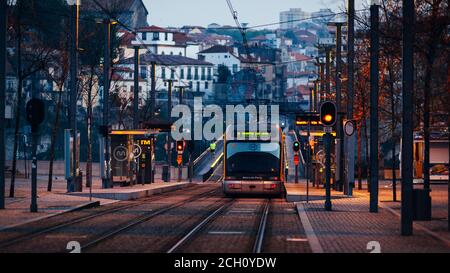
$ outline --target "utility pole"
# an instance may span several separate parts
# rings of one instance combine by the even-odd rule
[[[167,151],[168,171],[168,177],[167,182],[170,182],[171,177],[172,153],[172,140],[170,134],[171,133],[167,133],[167,147],[168,151]],[[167,117],[167,121],[170,122],[171,120],[172,100],[172,94],[173,84],[174,80],[170,79],[169,80],[165,80],[165,81],[168,85],[168,100]]]
[[[328,24],[336,27],[336,67],[335,74],[336,94],[337,118],[337,129],[336,131],[337,135],[336,139],[338,144],[336,148],[336,179],[337,188],[340,192],[343,190],[344,180],[344,153],[343,128],[342,124],[343,118],[341,112],[341,103],[342,99],[341,92],[341,68],[342,46],[342,26],[345,24],[341,22],[334,22]]]
[[[324,97],[325,83],[325,63],[321,62],[319,63],[320,67],[320,89],[319,87],[320,100],[321,102],[326,100],[326,94]]]
[[[138,129],[139,125],[139,73],[139,46],[134,46],[134,89],[133,110],[133,129]]]
[[[414,44],[415,34],[414,30],[415,18],[415,13],[414,0],[405,0],[402,2],[403,24],[403,46],[402,63],[403,79],[402,88],[402,142],[401,165],[401,177],[402,181],[401,186],[401,234],[406,237],[413,234],[413,158],[413,115],[414,67]]]
[[[371,178],[370,185],[370,212],[374,213],[378,213],[378,89],[379,71],[378,67],[379,53],[379,39],[378,35],[379,27],[379,9],[378,0],[372,0],[370,11],[370,18],[371,22],[370,29],[370,164],[370,174]]]
[[[102,188],[112,188],[112,184],[110,178],[110,168],[111,170],[110,161],[110,146],[108,133],[109,131],[109,105],[110,77],[110,31],[111,23],[109,19],[105,19],[103,23],[104,23],[104,37],[105,41],[104,52],[103,75],[103,125],[106,131],[104,135],[105,159],[105,163],[106,169],[102,183]]]
[[[78,0],[75,0],[71,6],[70,27],[70,95],[70,100],[69,123],[70,124],[73,138],[72,149],[72,176],[68,182],[68,191],[71,192],[75,191],[75,185],[78,175],[78,164],[77,160],[78,156],[78,150],[77,139],[78,135],[77,126],[77,81],[78,59],[78,4],[79,6]]]
[[[6,39],[7,17],[7,0],[1,0],[0,3],[0,79],[2,79],[0,82],[0,209],[5,209],[5,178],[4,174],[5,168],[5,138],[4,140],[5,132],[5,110],[6,76],[6,69],[5,65],[6,61]]]
[[[325,151],[326,155],[325,166],[325,171],[326,179],[325,183],[326,191],[325,210],[327,211],[331,211],[332,209],[331,196],[331,187],[330,183],[331,175],[331,133],[327,130],[331,130],[331,128],[326,128],[327,132],[326,130],[324,137],[325,137]]]
[[[354,89],[354,58],[355,54],[354,49],[354,37],[355,29],[354,31],[355,11],[355,0],[348,0],[348,12],[347,35],[347,78],[348,76],[347,85],[347,119],[352,120],[353,118]],[[355,155],[356,133],[351,136],[346,138],[346,143],[347,165],[347,170],[346,187],[344,187],[344,194],[351,196],[353,192],[355,173]]]
[[[325,69],[326,77],[326,81],[325,85],[326,91],[325,100],[329,100],[331,96],[331,75],[330,71],[331,47],[329,46],[325,46],[326,58]]]
[[[150,104],[150,118],[153,118],[155,114],[155,101],[156,83],[156,62],[151,62],[151,85]]]

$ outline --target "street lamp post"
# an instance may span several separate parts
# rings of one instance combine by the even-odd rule
[[[104,35],[105,43],[104,50],[103,73],[103,128],[107,131],[104,134],[104,146],[105,162],[106,170],[104,176],[102,180],[102,188],[111,188],[113,187],[110,175],[111,175],[110,154],[110,145],[108,133],[110,124],[109,117],[109,102],[110,80],[110,67],[111,63],[110,58],[111,34],[111,24],[115,24],[109,19],[103,20],[104,28]]]

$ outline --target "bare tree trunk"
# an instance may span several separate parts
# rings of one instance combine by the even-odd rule
[[[364,130],[365,148],[365,164],[367,183],[367,190],[370,191],[370,170],[369,166],[370,164],[369,155],[369,139],[367,129],[367,122],[365,118],[364,121]]]
[[[55,155],[55,150],[57,133],[59,128],[60,114],[60,110],[62,102],[62,86],[61,86],[58,91],[59,91],[57,104],[56,107],[56,111],[55,122],[52,129],[51,141],[50,152],[49,173],[48,180],[48,184],[47,191],[52,191],[53,171],[53,166]]]
[[[424,88],[423,92],[424,98],[423,122],[424,136],[424,159],[423,166],[424,186],[425,190],[430,188],[430,95],[432,91],[431,79],[434,60],[435,45],[430,45],[430,49],[429,56],[427,59],[427,65],[425,73]]]
[[[20,20],[20,10],[19,12],[18,21],[17,25],[18,25],[18,34],[17,49],[17,64],[18,80],[17,97],[17,101],[15,117],[15,125],[14,136],[13,151],[12,166],[12,170],[10,186],[10,192],[9,197],[12,198],[14,197],[15,189],[15,181],[17,165],[17,155],[19,135],[20,123],[20,115],[22,108],[22,91],[23,85],[22,56],[22,52],[21,48],[22,42]]]
[[[362,190],[362,169],[361,152],[361,128],[362,124],[360,120],[358,128],[358,165],[358,190]]]
[[[92,91],[93,85],[94,67],[91,67],[90,71],[90,75],[88,87],[87,100],[88,100],[87,105],[87,153],[86,174],[86,186],[88,187],[92,187]]]
[[[395,202],[397,201],[396,182],[396,137],[395,132],[396,128],[395,109],[395,101],[394,84],[393,73],[391,64],[390,62],[388,66],[389,80],[389,84],[391,104],[391,127],[392,149],[392,185],[393,201]]]

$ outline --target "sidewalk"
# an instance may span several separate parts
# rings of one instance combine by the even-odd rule
[[[447,202],[447,194],[436,185],[432,185],[433,211],[433,220],[429,222],[415,222],[413,236],[400,236],[400,217],[394,211],[399,210],[400,202],[386,202],[392,198],[386,182],[380,182],[380,205],[378,213],[369,213],[369,197],[366,190],[356,191],[353,197],[346,197],[340,192],[332,191],[332,205],[333,211],[329,212],[324,210],[324,200],[325,190],[310,187],[310,200],[308,204],[304,195],[301,202],[296,202],[298,211],[312,247],[315,252],[336,253],[369,253],[372,248],[368,246],[369,242],[375,245],[379,244],[381,252],[417,252],[421,253],[432,252],[443,252],[450,253],[450,234],[447,230],[447,219],[442,219],[444,198],[446,208]],[[299,185],[300,191],[307,192],[304,179]],[[398,200],[401,193],[398,188]]]

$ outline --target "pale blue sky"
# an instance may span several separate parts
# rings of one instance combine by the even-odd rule
[[[204,26],[214,22],[223,25],[235,25],[232,17],[227,5],[226,0],[143,0],[150,13],[148,19],[150,24],[165,27],[169,26],[198,25]],[[346,0],[231,0],[234,7],[238,12],[238,16],[241,23],[249,23],[249,25],[257,25],[276,22],[279,22],[279,12],[293,8],[301,8],[306,11],[310,12],[319,10],[321,8],[329,8],[335,11],[341,11],[345,6]],[[358,9],[360,4],[363,0],[356,0]]]

